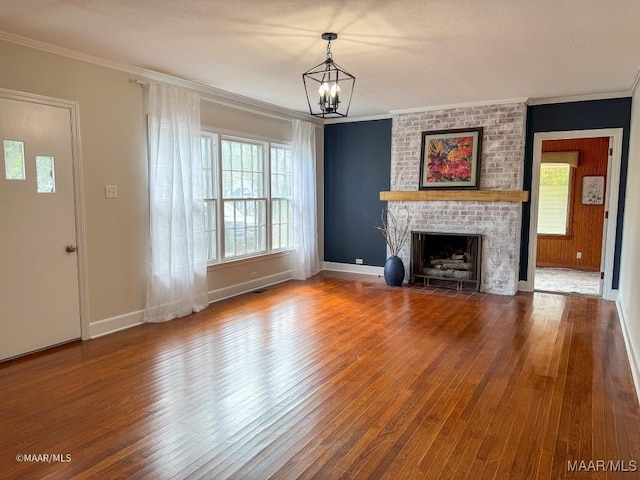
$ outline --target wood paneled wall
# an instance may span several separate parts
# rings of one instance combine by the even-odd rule
[[[600,270],[603,225],[605,209],[605,205],[583,205],[581,200],[582,194],[582,180],[584,176],[605,176],[606,180],[609,142],[609,137],[566,140],[554,140],[544,141],[542,147],[543,152],[569,151],[579,151],[579,163],[574,172],[571,205],[569,235],[561,237],[538,235],[537,252],[537,266],[544,267],[565,267],[593,271]],[[582,252],[582,258],[576,258],[577,252]]]

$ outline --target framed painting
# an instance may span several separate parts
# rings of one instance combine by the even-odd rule
[[[583,176],[582,197],[582,204],[587,205],[602,205],[604,202],[605,178],[604,176]]]
[[[479,178],[483,127],[468,129],[457,129],[422,132],[419,190],[435,189],[479,189]]]

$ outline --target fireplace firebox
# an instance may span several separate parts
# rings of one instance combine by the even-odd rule
[[[435,286],[460,290],[473,290],[478,291],[480,287],[481,265],[481,246],[482,236],[477,234],[442,233],[438,232],[412,232],[411,243],[410,283],[422,283],[426,286]]]

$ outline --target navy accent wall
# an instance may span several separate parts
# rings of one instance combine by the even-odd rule
[[[608,128],[623,128],[623,134],[619,198],[612,288],[618,289],[621,246],[625,200],[625,189],[627,176],[631,110],[632,98],[625,98],[532,106],[527,109],[527,129],[525,151],[524,190],[531,191],[533,160],[533,144],[534,134],[540,132],[582,130]],[[528,260],[530,213],[530,202],[523,203],[522,239],[520,259],[520,280],[526,280],[527,276]]]
[[[391,119],[325,125],[324,130],[324,261],[355,264],[355,258],[362,258],[365,265],[382,266],[386,259],[386,246],[383,236],[374,227],[374,223],[379,223],[381,212],[387,203],[379,201],[379,192],[390,190],[391,148],[391,135],[392,123]]]

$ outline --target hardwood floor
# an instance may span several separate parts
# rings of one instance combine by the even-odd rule
[[[379,278],[342,274],[322,274],[307,282],[287,282],[264,293],[249,294],[216,304],[197,315],[163,324],[146,325],[83,343],[76,343],[0,365],[0,477],[4,479],[293,479],[297,478],[430,479],[639,478],[639,472],[569,471],[568,462],[612,461],[629,470],[640,460],[640,415],[614,303],[597,299],[536,293],[507,297],[406,288],[389,288]],[[60,454],[53,462],[17,462],[17,454]]]

